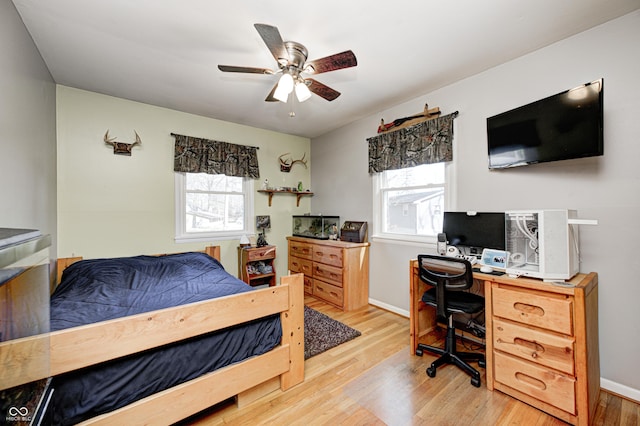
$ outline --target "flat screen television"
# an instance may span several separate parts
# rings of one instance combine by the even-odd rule
[[[445,211],[443,218],[443,233],[445,233],[448,245],[457,247],[464,255],[481,255],[484,248],[500,250],[505,250],[505,212],[459,212]]]
[[[488,154],[489,169],[500,169],[539,163],[603,155],[603,79],[600,79],[488,118],[487,119]]]

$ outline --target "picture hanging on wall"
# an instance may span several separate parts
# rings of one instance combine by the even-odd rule
[[[259,229],[263,229],[270,228],[270,216],[268,215],[260,215],[256,216],[256,228]]]

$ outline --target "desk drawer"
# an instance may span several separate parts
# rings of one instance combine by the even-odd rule
[[[289,256],[288,263],[288,269],[292,272],[305,274],[305,276],[312,276],[313,265],[312,261],[296,257]]]
[[[492,291],[493,314],[500,317],[562,333],[568,335],[573,335],[572,299],[564,297],[553,297],[531,292],[518,291],[501,287],[494,287]]]
[[[576,414],[575,397],[575,379],[550,369],[504,354],[497,352],[494,355],[494,373],[496,381],[533,397],[539,400],[572,414]]]
[[[322,279],[322,280],[331,282],[331,284],[341,287],[343,286],[343,272],[342,268],[335,267],[320,263],[313,262],[313,277]]]
[[[342,307],[343,305],[343,289],[341,288],[319,280],[313,279],[313,295],[323,299],[332,304]]]
[[[494,349],[508,353],[538,364],[559,370],[570,375],[574,375],[574,339],[532,328],[518,325],[495,317],[493,323],[493,333]]]
[[[316,245],[313,249],[313,258],[314,262],[318,262],[339,267],[343,267],[343,252],[342,248],[324,246],[320,245]]]

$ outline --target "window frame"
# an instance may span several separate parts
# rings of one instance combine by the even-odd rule
[[[376,240],[403,243],[412,243],[416,245],[431,244],[436,245],[437,241],[437,235],[428,236],[383,232],[383,224],[385,219],[384,202],[384,193],[386,189],[383,185],[385,172],[376,173],[372,176],[373,200],[373,231],[372,240]],[[444,211],[451,209],[453,195],[453,165],[449,162],[444,162],[444,180],[443,184],[434,184],[406,187],[404,189],[409,189],[430,188],[442,186],[444,190]]]
[[[216,231],[200,232],[190,232],[186,231],[186,197],[187,193],[186,186],[186,172],[175,172],[174,182],[175,186],[175,242],[179,243],[211,241],[218,241],[239,239],[243,236],[255,235],[254,210],[254,179],[242,177],[242,192],[245,202],[244,221],[245,225],[243,229],[239,230]]]

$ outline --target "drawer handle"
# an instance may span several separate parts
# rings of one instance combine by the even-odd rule
[[[531,341],[519,338],[514,338],[514,344],[521,346],[532,351],[530,356],[535,359],[539,356],[539,353],[545,353],[545,348],[541,345],[534,341]]]
[[[546,384],[542,381],[540,380],[520,372],[516,372],[515,374],[515,378],[519,381],[523,383],[536,388],[540,390],[546,390]]]
[[[527,315],[527,314],[531,315],[544,316],[545,312],[544,311],[541,307],[523,303],[517,302],[513,304],[513,306],[515,310],[520,311],[522,316],[523,315]]]

